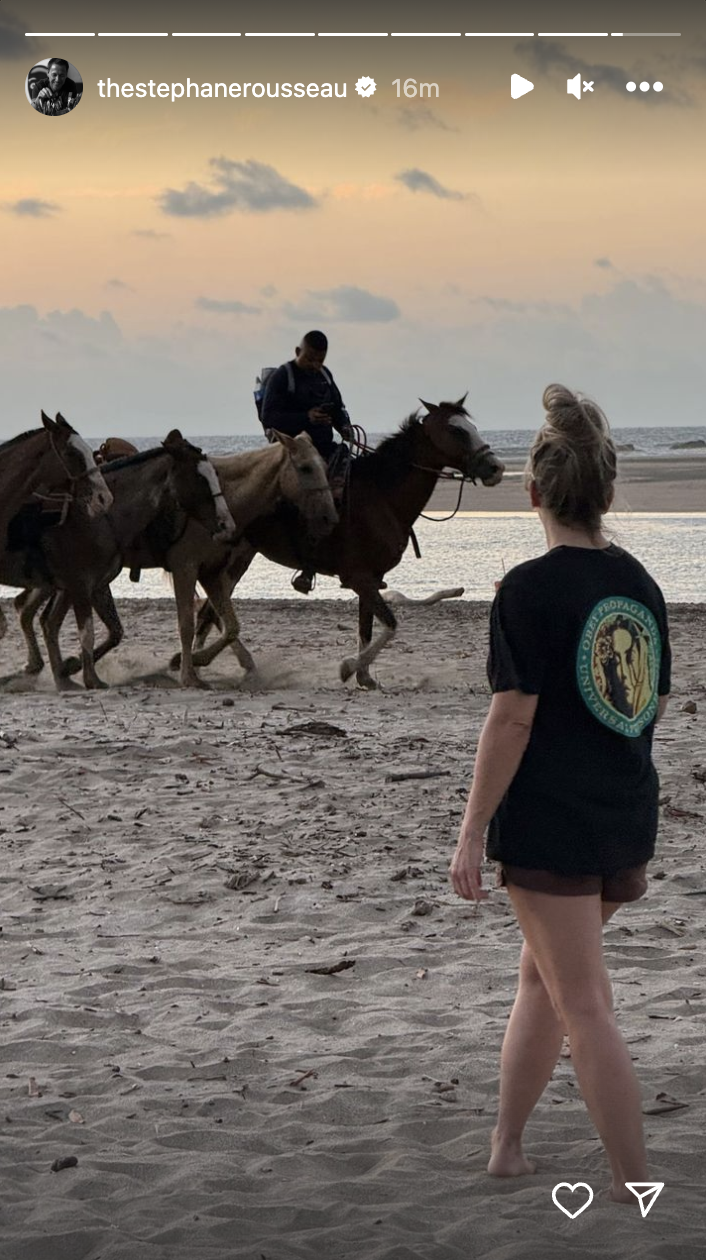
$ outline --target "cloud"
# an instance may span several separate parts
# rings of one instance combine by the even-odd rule
[[[528,63],[541,73],[558,70],[570,77],[580,74],[583,80],[591,81],[619,94],[626,103],[637,98],[654,105],[665,102],[682,107],[691,107],[694,103],[692,97],[684,90],[665,90],[660,93],[638,93],[631,97],[626,91],[626,82],[638,80],[642,77],[635,74],[634,70],[629,72],[618,66],[602,63],[591,63],[583,62],[567,50],[565,45],[549,40],[536,39],[531,41],[522,41],[515,46],[516,53],[522,55]]]
[[[401,183],[410,191],[414,193],[422,192],[430,194],[440,199],[449,200],[467,200],[466,195],[458,191],[448,189],[442,185],[430,174],[417,168],[412,168],[401,172],[394,176],[395,180]]]
[[[0,60],[23,60],[27,61],[36,55],[36,47],[33,41],[28,41],[25,36],[25,26],[8,14],[4,14],[0,20]]]
[[[195,300],[195,305],[199,308],[208,312],[218,314],[256,314],[260,313],[261,308],[244,303],[238,300],[224,300],[212,299],[205,297],[200,297]]]
[[[61,412],[89,437],[115,432],[159,438],[176,425],[189,435],[255,432],[258,424],[252,401],[252,381],[262,362],[281,362],[306,327],[322,326],[330,333],[330,363],[353,417],[373,432],[395,426],[414,407],[417,394],[430,398],[456,397],[472,382],[469,404],[486,435],[496,428],[528,428],[540,423],[542,389],[556,379],[596,397],[615,425],[703,425],[706,393],[706,293],[684,294],[684,283],[643,276],[631,279],[600,273],[594,291],[572,294],[568,304],[512,302],[513,290],[489,303],[451,303],[445,284],[406,300],[403,315],[386,323],[342,320],[347,308],[340,287],[302,296],[308,312],[293,328],[278,308],[277,318],[263,330],[264,317],[240,319],[235,337],[233,320],[203,317],[194,309],[194,320],[174,325],[166,312],[155,335],[140,334],[127,319],[123,327],[108,311],[94,317],[81,310],[56,310],[44,315],[28,304],[0,310],[0,372],[5,406],[0,414],[0,439],[39,421],[39,408]]]
[[[605,270],[615,270],[614,266],[611,260],[606,257],[602,257],[595,260],[594,264],[597,268]]]
[[[24,198],[5,206],[8,211],[20,217],[41,218],[46,218],[61,212],[61,207],[55,203],[33,198]]]
[[[449,125],[428,106],[414,106],[400,105],[397,110],[396,117],[399,125],[409,131],[414,132],[429,128],[449,132],[457,130]]]
[[[134,288],[129,284],[116,277],[112,277],[105,282],[105,287],[113,290],[128,291],[135,292]]]
[[[179,217],[212,218],[229,214],[237,210],[253,213],[264,213],[274,210],[307,210],[315,208],[319,203],[306,190],[290,182],[273,167],[251,159],[244,162],[233,161],[224,157],[210,159],[212,188],[191,181],[183,190],[166,189],[156,198],[164,214]]]
[[[277,288],[272,284],[270,283],[263,286],[260,290],[261,295],[267,299],[275,297],[278,292]]]
[[[171,239],[171,234],[166,232],[162,232],[151,229],[135,229],[129,234],[140,239],[149,240],[162,240]]]
[[[299,306],[287,303],[284,309],[288,318],[302,322],[322,323],[328,321],[357,323],[390,322],[400,317],[400,309],[394,300],[370,292],[355,286],[342,285],[332,289],[323,291],[309,291],[307,296],[311,303]]]

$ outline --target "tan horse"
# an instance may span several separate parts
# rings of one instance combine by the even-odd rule
[[[275,443],[251,452],[212,459],[226,502],[236,523],[239,536],[256,521],[271,514],[283,503],[298,509],[298,530],[308,532],[313,541],[323,539],[339,522],[327,476],[326,465],[306,433],[293,438],[277,433]],[[215,546],[201,528],[191,521],[183,537],[170,553],[169,566],[173,573],[179,616],[181,651],[171,662],[172,668],[180,668],[181,685],[206,687],[193,668],[192,653],[195,626],[194,597],[197,581],[202,586],[219,617],[222,627],[221,637],[205,652],[215,655],[231,644],[246,674],[255,668],[251,655],[240,642],[238,621],[230,597],[233,584],[228,571],[232,549]]]

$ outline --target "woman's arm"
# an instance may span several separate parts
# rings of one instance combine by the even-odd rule
[[[472,783],[455,854],[451,866],[451,877],[455,891],[467,900],[478,900],[488,895],[482,890],[480,868],[483,857],[485,831],[517,772],[528,743],[539,697],[515,690],[495,693],[480,736]]]

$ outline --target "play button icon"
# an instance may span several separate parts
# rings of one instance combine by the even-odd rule
[[[534,90],[534,84],[529,80],[518,74],[512,74],[511,79],[511,95],[513,99],[517,99]]]

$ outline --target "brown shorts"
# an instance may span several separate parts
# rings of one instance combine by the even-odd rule
[[[593,875],[568,876],[555,872],[525,868],[511,865],[499,864],[497,874],[497,887],[505,887],[509,884],[529,890],[560,896],[583,896],[599,894],[603,902],[622,903],[636,901],[644,895],[647,889],[647,864],[620,870],[609,876]]]

